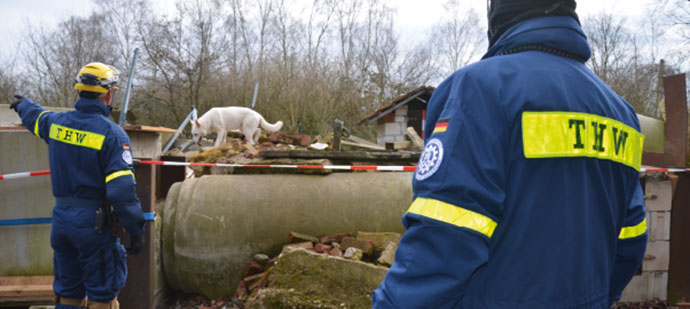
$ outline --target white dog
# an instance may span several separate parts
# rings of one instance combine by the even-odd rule
[[[247,144],[252,145],[258,142],[260,131],[259,126],[269,132],[274,132],[281,129],[283,122],[279,121],[274,124],[269,123],[257,112],[251,109],[244,107],[231,107],[219,107],[213,108],[196,120],[192,122],[192,128],[193,142],[200,144],[202,136],[215,132],[217,136],[214,146],[223,145],[226,141],[227,131],[237,130],[244,134]]]

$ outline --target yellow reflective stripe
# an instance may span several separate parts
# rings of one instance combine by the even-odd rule
[[[134,179],[134,175],[132,171],[130,170],[120,170],[122,171],[117,171],[112,173],[106,177],[105,182],[107,183],[112,180],[119,177],[127,175],[131,175]]]
[[[41,112],[36,119],[35,122],[34,134],[38,137],[40,138],[39,131],[39,121],[42,115],[49,111],[46,111],[48,110]]]
[[[619,235],[619,239],[623,239],[632,238],[642,235],[647,231],[646,217],[642,222],[634,226],[621,228],[622,229]]]
[[[52,124],[50,128],[50,133],[49,135],[51,139],[69,144],[100,150],[101,149],[106,136],[99,134],[87,131],[78,130],[56,124]]]
[[[467,228],[478,232],[490,238],[498,224],[490,218],[478,213],[450,204],[434,199],[420,198],[416,198],[410,207],[407,212],[427,217],[457,226]]]
[[[526,158],[581,157],[591,157],[609,160],[623,164],[639,170],[641,166],[642,151],[644,139],[643,135],[633,128],[613,119],[590,114],[570,112],[523,112],[522,117],[522,124],[524,153]]]

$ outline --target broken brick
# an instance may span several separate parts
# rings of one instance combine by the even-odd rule
[[[311,143],[311,138],[309,135],[301,134],[294,134],[291,138],[291,144],[300,146],[304,147],[308,147]]]
[[[250,276],[259,273],[264,272],[264,267],[259,263],[255,261],[252,261],[248,267],[247,267],[242,275],[242,278]]]
[[[241,280],[233,296],[233,298],[243,298],[248,295],[248,293],[245,282]]]
[[[361,232],[361,231],[357,233],[357,239],[370,241],[373,243],[375,251],[380,252],[384,251],[389,242],[393,242],[397,245],[401,237],[401,233],[383,232],[374,232],[376,233],[368,232]]]
[[[341,249],[346,251],[350,248],[356,248],[362,251],[364,255],[370,255],[373,253],[374,247],[373,243],[371,241],[353,238],[351,237],[344,237],[341,243]]]
[[[346,237],[351,237],[353,233],[347,232],[349,233],[344,233],[332,234],[320,237],[320,242],[325,244],[333,242],[340,242]]]
[[[308,235],[295,232],[290,232],[288,239],[288,242],[291,243],[303,242],[307,241],[312,242],[319,242],[319,239],[316,237]]]
[[[319,253],[329,252],[332,248],[331,246],[319,243],[318,243],[314,246],[314,250]]]
[[[268,282],[268,272],[265,272],[257,275],[260,275],[257,279],[249,288],[250,293],[256,289],[266,287]]]

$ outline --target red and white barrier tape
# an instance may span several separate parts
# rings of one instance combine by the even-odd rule
[[[206,163],[184,162],[160,161],[154,161],[142,160],[137,162],[141,164],[155,165],[178,166],[198,166],[221,167],[234,167],[257,168],[283,168],[306,169],[320,169],[343,170],[363,170],[386,171],[415,171],[417,166],[380,166],[358,165],[297,165],[263,164],[238,164],[216,163]]]
[[[218,163],[203,163],[187,162],[159,161],[141,160],[136,162],[140,164],[153,165],[178,166],[197,166],[220,167],[233,167],[256,168],[283,168],[306,169],[320,169],[343,170],[362,170],[385,171],[399,171],[412,172],[416,171],[416,166],[385,166],[363,165],[285,165],[263,164],[240,164]],[[21,178],[46,175],[50,174],[49,169],[40,171],[26,172],[0,175],[0,180]],[[672,172],[677,173],[690,172],[690,168],[664,168],[642,167],[639,172]]]
[[[38,176],[46,175],[50,174],[50,170],[44,170],[40,171],[25,172],[17,173],[0,175],[0,180],[10,179],[25,178],[25,177]]]

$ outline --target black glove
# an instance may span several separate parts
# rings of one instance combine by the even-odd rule
[[[141,234],[137,236],[131,236],[130,234],[130,247],[126,249],[128,254],[132,255],[136,255],[139,254],[143,247],[144,242],[143,235],[144,234]]]
[[[13,102],[10,106],[10,109],[12,109],[16,111],[17,105],[25,98],[22,96],[18,95],[14,95],[17,101]]]

